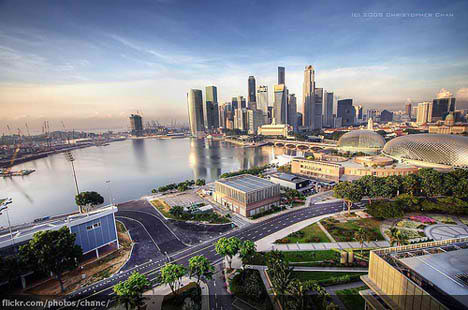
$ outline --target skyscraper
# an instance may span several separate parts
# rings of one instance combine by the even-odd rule
[[[142,136],[143,134],[143,123],[142,118],[140,115],[136,114],[131,114],[129,118],[130,120],[131,134],[135,136]]]
[[[315,102],[313,106],[313,118],[312,129],[321,129],[322,127],[322,117],[323,97],[323,88],[315,88],[314,94]]]
[[[255,109],[251,110],[249,110],[251,109],[247,110],[248,128],[248,133],[251,134],[257,134],[258,130],[258,128],[264,125],[264,116],[263,111]]]
[[[217,86],[207,86],[205,91],[206,97],[205,103],[204,103],[203,107],[204,125],[206,130],[212,130],[219,127],[218,105],[217,98]]]
[[[341,126],[350,126],[354,125],[356,112],[355,113],[355,109],[352,104],[352,99],[341,99],[343,100],[338,100],[337,105],[337,118],[341,118]]]
[[[408,115],[409,119],[411,119],[412,111],[412,105],[411,103],[407,103],[405,106],[406,114]]]
[[[307,128],[313,128],[314,117],[315,95],[315,85],[314,74],[315,76],[314,68],[310,65],[305,67],[304,73],[303,90],[303,103],[302,107],[303,119],[303,126]]]
[[[417,112],[417,116],[416,123],[420,125],[423,124],[430,123],[432,119],[433,102],[423,102],[418,104]]]
[[[334,96],[333,92],[330,92],[324,91],[323,98],[323,112],[324,116],[323,121],[324,119],[324,123],[323,125],[327,127],[333,127],[333,96]]]
[[[274,117],[276,124],[286,124],[288,119],[287,118],[287,106],[288,92],[286,87],[283,83],[279,85],[275,85],[274,88]]]
[[[256,84],[255,77],[253,76],[249,76],[248,81],[248,96],[249,108],[253,108],[254,104],[256,109]]]
[[[289,94],[288,97],[288,106],[287,119],[288,119],[287,123],[293,127],[294,132],[298,132],[297,117],[297,107],[296,98],[295,94]]]
[[[363,118],[363,109],[362,105],[356,105],[358,106],[354,106],[356,114],[356,115],[355,119],[357,123],[361,123]]]
[[[257,90],[257,94],[256,98],[257,102],[257,109],[261,110],[265,113],[269,112],[268,111],[268,86],[259,86]]]
[[[438,98],[433,100],[432,111],[432,118],[430,121],[434,122],[439,120],[443,120],[448,113],[450,112],[454,112],[455,110],[455,102],[456,98]]]
[[[285,67],[280,67],[279,65],[278,70],[278,84],[285,84]]]
[[[233,110],[237,109],[238,107],[239,109],[239,104],[237,98],[238,97],[232,97],[231,103],[232,109]]]
[[[238,96],[237,99],[238,105],[238,109],[243,108],[247,108],[246,101],[246,99],[242,96]]]
[[[380,120],[382,123],[391,122],[393,121],[393,112],[391,112],[387,110],[383,110],[380,114]]]
[[[192,136],[197,136],[201,132],[203,132],[205,128],[204,124],[203,107],[202,91],[197,89],[191,89],[187,95],[188,107],[189,121],[189,125]]]

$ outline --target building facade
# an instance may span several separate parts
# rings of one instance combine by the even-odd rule
[[[268,111],[268,104],[269,100],[268,95],[268,86],[259,86],[257,90],[257,98],[256,96],[257,104],[257,109],[262,110],[265,115],[267,115]]]
[[[256,134],[258,133],[258,129],[263,125],[264,125],[264,115],[262,111],[256,109],[252,110],[247,110],[248,126],[248,133],[251,134]]]
[[[285,67],[280,67],[279,65],[278,70],[278,84],[285,84]]]
[[[289,94],[288,97],[288,111],[287,116],[288,120],[287,123],[292,127],[294,132],[298,132],[297,117],[297,107],[296,98],[295,94]]]
[[[288,117],[287,114],[288,102],[287,104],[288,96],[288,92],[286,87],[283,83],[279,85],[275,85],[274,88],[274,116],[276,124],[287,124]]]
[[[203,112],[205,129],[209,131],[215,129],[219,127],[219,116],[217,96],[217,86],[207,86],[205,90],[205,102],[203,106]]]
[[[333,127],[333,100],[334,94],[335,93],[331,92],[324,91],[323,98],[323,126],[329,128]]]
[[[423,102],[418,104],[417,111],[416,123],[420,125],[430,123],[432,120],[432,112],[433,104],[430,102]]]
[[[280,200],[280,186],[262,178],[247,174],[246,174],[223,179],[220,179],[215,182],[215,191],[213,196],[216,201],[236,213],[246,217],[252,216],[256,214],[260,214],[271,209],[272,207],[279,206]]]
[[[270,181],[283,187],[284,187],[296,190],[300,190],[306,188],[307,188],[311,181],[291,174],[283,173],[277,173],[270,175]]]
[[[130,122],[131,134],[135,136],[142,136],[143,134],[143,121],[141,116],[136,114],[131,114],[129,118],[130,120]]]
[[[202,91],[197,89],[191,89],[187,95],[188,106],[189,122],[190,131],[192,136],[196,136],[205,131],[205,127],[204,123],[203,104]]]
[[[387,110],[383,110],[380,114],[380,121],[383,123],[392,122],[393,120],[393,112],[391,112]]]
[[[303,127],[313,129],[315,125],[314,123],[315,107],[315,72],[313,66],[310,65],[305,67],[304,73],[303,88],[303,103],[302,107],[303,121]]]
[[[352,99],[343,99],[337,101],[337,117],[338,117],[342,119],[342,127],[346,127],[354,125],[355,121],[355,116],[356,114]]]
[[[265,125],[261,126],[258,130],[258,135],[269,136],[279,136],[288,137],[289,127],[287,124],[267,124],[269,125]]]
[[[249,107],[250,109],[254,109],[258,108],[256,106],[256,84],[255,77],[253,76],[249,76],[248,81],[248,99]],[[254,106],[255,104],[255,108]]]

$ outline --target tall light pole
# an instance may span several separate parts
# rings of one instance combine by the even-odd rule
[[[10,198],[6,198],[8,199],[3,200],[1,204],[0,205],[0,215],[2,211],[6,211],[9,228],[10,236],[12,243],[12,245],[15,252],[15,244],[12,232],[10,218],[9,219],[8,205],[12,203],[12,199]]]
[[[106,180],[105,182],[108,186],[109,196],[111,206],[115,205],[114,204],[112,193],[111,187],[111,183],[110,185],[111,181],[110,180]]]
[[[67,152],[64,152],[65,157],[71,164],[74,178],[76,189],[76,193],[78,196],[80,192],[79,191],[76,175],[75,169],[74,167],[74,163],[73,163],[75,160],[71,152],[69,151],[65,151]]]

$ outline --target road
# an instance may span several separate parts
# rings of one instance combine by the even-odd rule
[[[256,241],[297,222],[318,216],[342,211],[342,202],[332,202],[313,205],[309,207],[279,215],[259,223],[250,225],[224,234],[223,237],[236,237],[242,240],[249,240]],[[163,255],[161,255],[152,260],[103,280],[91,286],[80,289],[69,295],[66,300],[79,300],[92,297],[97,298],[107,296],[113,294],[113,286],[119,282],[126,280],[133,271],[146,274],[150,281],[154,281],[158,276],[159,270],[169,259]],[[188,261],[192,256],[199,255],[203,255],[215,265],[221,261],[223,257],[216,253],[214,244],[221,236],[217,237],[197,245],[186,248],[169,256],[170,261],[188,266]],[[220,284],[209,283],[210,289]],[[214,304],[210,303],[211,309],[216,309]]]

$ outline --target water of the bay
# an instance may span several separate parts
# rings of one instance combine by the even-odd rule
[[[98,191],[109,202],[111,193],[116,203],[139,198],[150,193],[153,188],[170,183],[200,178],[212,181],[218,178],[222,173],[267,164],[278,154],[282,154],[283,150],[267,146],[256,148],[244,148],[220,141],[189,139],[191,138],[169,140],[147,139],[121,141],[98,147],[94,146],[73,151],[79,191]],[[74,202],[75,189],[71,166],[62,153],[47,157],[15,166],[14,170],[25,169],[35,169],[35,172],[27,176],[0,179],[0,198],[10,197],[14,200],[9,209],[9,214],[12,225],[25,223],[41,217],[70,213],[76,210]],[[0,217],[0,226],[6,227],[8,223],[4,212]]]

